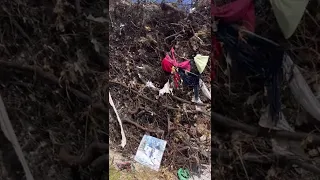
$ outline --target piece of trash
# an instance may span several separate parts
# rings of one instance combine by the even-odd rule
[[[232,67],[232,60],[229,53],[227,53],[226,57],[226,61],[229,66]]]
[[[91,15],[87,16],[87,19],[93,21],[101,23],[105,23],[109,21],[105,18],[103,17],[98,17],[96,18],[94,17],[90,14]]]
[[[201,175],[200,172],[198,174],[194,174],[189,178],[192,180],[211,180],[211,167],[210,165],[206,165],[202,164],[201,166],[202,166],[200,170],[201,171]]]
[[[195,63],[198,70],[200,74],[202,73],[207,65],[209,58],[209,56],[205,56],[198,54],[194,57],[194,59]]]
[[[141,141],[139,146],[135,157],[134,160],[138,162],[143,165],[147,166],[154,170],[158,171],[160,167],[161,162],[165,148],[167,141],[156,138],[151,136],[145,135],[144,135]]]
[[[270,113],[269,108],[271,107],[267,106],[264,110],[262,110],[261,116],[259,121],[259,125],[262,127],[271,129],[276,130],[283,130],[287,131],[294,132],[294,130],[290,125],[286,119],[283,113],[281,111],[280,113],[279,120],[275,126],[274,126]]]
[[[131,171],[133,168],[133,166],[131,162],[119,162],[121,163],[116,163],[116,167],[120,170],[124,170]]]
[[[120,125],[122,139],[121,141],[121,145],[123,148],[126,144],[126,139],[122,124],[122,122],[119,116],[113,101],[111,95],[109,91],[109,102],[110,104],[113,108],[116,115],[118,121]]]
[[[145,26],[145,30],[147,31],[151,31],[151,27],[149,26]]]
[[[199,138],[201,142],[202,142],[206,141],[207,137],[206,139],[206,135],[203,135]]]
[[[205,97],[207,97],[210,101],[211,99],[211,93],[204,82],[200,79],[199,82],[201,90]]]
[[[189,169],[186,169],[180,168],[177,173],[179,180],[188,180],[190,178],[190,174],[188,170]]]
[[[261,93],[258,92],[253,95],[249,96],[245,104],[248,105],[253,105],[255,102],[257,98],[257,96]]]
[[[100,51],[100,47],[99,43],[96,39],[92,38],[94,39],[91,39],[91,42],[94,46],[95,51],[99,53]]]
[[[148,87],[156,90],[157,89],[152,82],[148,81],[147,80],[146,86]]]
[[[194,12],[196,9],[197,8],[191,8],[189,11],[190,14]]]
[[[165,94],[165,93],[172,94],[173,89],[171,88],[170,87],[170,82],[168,81],[164,86],[163,88],[159,90],[159,96],[161,96]]]

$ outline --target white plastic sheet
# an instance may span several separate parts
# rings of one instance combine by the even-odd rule
[[[122,124],[122,122],[119,116],[115,106],[112,98],[110,92],[109,93],[109,102],[110,104],[113,108],[116,115],[118,121],[120,125],[121,131],[122,140],[121,141],[121,145],[123,148],[126,144],[126,139]]]
[[[172,94],[173,89],[171,88],[170,87],[170,82],[168,81],[164,86],[163,88],[159,90],[159,96],[161,96],[165,94],[165,93]]]
[[[200,87],[202,91],[202,92],[204,95],[206,97],[211,100],[211,93],[204,82],[200,79],[199,81]]]

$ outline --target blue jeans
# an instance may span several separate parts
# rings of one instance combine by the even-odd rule
[[[198,101],[199,99],[199,91],[200,87],[199,82],[200,78],[200,74],[190,73],[185,71],[181,69],[179,69],[178,72],[180,77],[183,81],[183,84],[190,87],[193,87],[195,95],[195,100]]]

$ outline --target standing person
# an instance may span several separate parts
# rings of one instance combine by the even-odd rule
[[[198,103],[202,103],[199,96],[199,92],[200,88],[201,88],[206,96],[210,99],[211,99],[210,93],[208,93],[208,90],[205,85],[201,79],[201,74],[203,71],[208,61],[209,57],[207,56],[196,55],[194,61],[192,60],[187,60],[179,63],[175,58],[174,50],[172,47],[171,52],[171,57],[168,53],[161,63],[162,67],[164,71],[171,74],[171,76],[166,84],[162,90],[160,90],[160,95],[162,95],[162,91],[163,89],[172,87],[171,84],[173,84],[173,87],[177,88],[182,84],[185,86],[193,88],[194,92],[194,96],[192,100],[194,102]],[[203,63],[199,63],[203,61],[205,62]],[[198,71],[200,67],[201,71]],[[197,62],[195,61],[198,60]]]

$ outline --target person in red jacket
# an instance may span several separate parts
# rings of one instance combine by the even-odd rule
[[[222,53],[222,47],[220,42],[216,38],[215,34],[217,30],[216,26],[219,20],[225,23],[232,23],[240,25],[240,29],[243,29],[254,32],[255,26],[255,11],[254,4],[252,0],[239,0],[233,1],[223,5],[219,5],[215,3],[215,0],[211,0],[211,13],[213,21],[212,26],[212,47],[211,70],[211,80],[215,80],[215,62],[218,60]],[[237,33],[239,34],[239,39],[245,41],[241,30]]]

